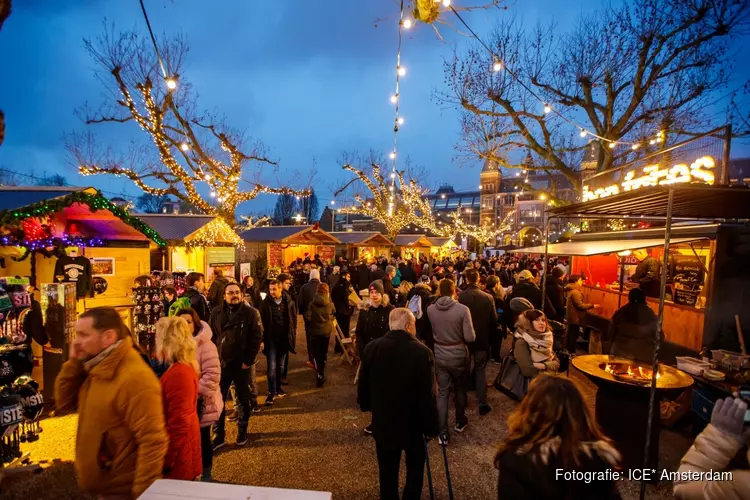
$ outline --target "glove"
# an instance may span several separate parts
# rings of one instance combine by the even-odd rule
[[[739,398],[729,398],[717,400],[711,416],[711,424],[724,433],[735,438],[740,441],[743,441],[744,418],[747,408],[747,404]]]

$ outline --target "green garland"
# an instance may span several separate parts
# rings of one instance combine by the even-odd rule
[[[145,223],[136,217],[129,215],[125,210],[107,200],[98,190],[94,195],[84,191],[80,191],[55,199],[41,201],[19,209],[0,211],[0,227],[11,227],[17,225],[24,220],[33,217],[42,217],[52,213],[60,212],[65,208],[77,203],[87,205],[94,212],[104,209],[111,212],[125,223],[142,233],[159,246],[167,246],[166,242],[158,233]]]

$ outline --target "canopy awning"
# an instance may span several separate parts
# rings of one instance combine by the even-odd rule
[[[664,245],[664,238],[656,239],[613,240],[575,241],[561,243],[549,244],[547,248],[548,255],[567,256],[589,256],[615,253],[627,250],[632,250],[644,248],[660,247]],[[541,246],[531,247],[509,250],[509,253],[538,254],[545,254],[545,246]],[[670,244],[677,244],[700,240],[705,238],[693,237],[695,238],[671,238]]]
[[[607,197],[585,202],[548,209],[545,213],[551,217],[616,218],[638,217],[642,216],[647,219],[666,219],[668,205],[669,191],[674,190],[672,217],[676,220],[719,220],[750,219],[750,188],[743,186],[715,186],[694,184],[696,185],[680,185],[647,187]]]

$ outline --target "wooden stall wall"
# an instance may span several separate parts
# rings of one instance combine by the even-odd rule
[[[130,307],[132,303],[131,294],[135,278],[150,272],[150,248],[104,248],[86,248],[83,255],[89,258],[115,258],[115,276],[103,276],[108,284],[107,290],[103,293],[92,298],[87,298],[85,302],[85,308],[100,306],[125,306]]]
[[[206,270],[205,265],[205,252],[203,248],[194,248],[189,251],[184,247],[173,247],[171,250],[171,271],[177,271],[186,272],[189,270],[205,274]]]

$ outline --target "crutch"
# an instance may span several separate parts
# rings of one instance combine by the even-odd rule
[[[441,446],[443,453],[446,473],[449,495],[449,500],[454,500],[451,477],[449,468],[449,464],[447,454],[447,446]],[[444,443],[446,440],[444,438]],[[442,432],[441,435],[442,437]]]
[[[425,436],[423,436],[427,472],[428,482],[430,494],[430,499],[435,500],[433,483],[432,479],[430,463],[429,458],[429,454],[427,440]]]

